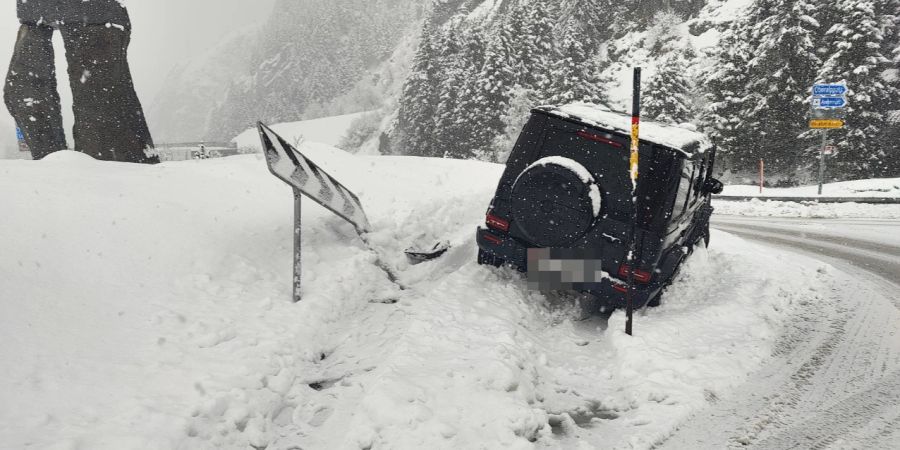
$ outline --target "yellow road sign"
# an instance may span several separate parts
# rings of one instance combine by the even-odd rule
[[[639,146],[639,125],[634,118],[635,122],[632,126],[631,141],[630,170],[632,182],[636,181],[638,178],[639,152],[638,154]]]
[[[844,120],[836,119],[814,119],[810,121],[810,128],[815,129],[836,129],[843,128],[845,124]]]

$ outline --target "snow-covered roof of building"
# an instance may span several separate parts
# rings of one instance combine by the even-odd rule
[[[689,128],[690,125],[677,125],[641,120],[640,137],[642,141],[648,141],[680,151],[689,156],[707,151],[712,145],[707,136]],[[538,106],[536,110],[558,117],[577,121],[592,126],[630,135],[632,119],[630,115],[610,110],[603,106],[587,103],[575,103],[561,106]]]

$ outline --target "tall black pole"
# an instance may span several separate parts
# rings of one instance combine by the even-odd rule
[[[302,192],[296,188],[293,190],[294,196],[293,253],[294,257],[293,272],[293,302],[301,302],[302,260],[301,250],[302,246],[301,241],[302,233],[301,229],[302,219],[301,215],[302,205]]]
[[[627,256],[628,276],[626,296],[626,334],[633,335],[633,311],[634,281],[636,241],[636,226],[638,214],[637,183],[638,179],[640,122],[641,90],[641,67],[634,68],[633,89],[632,122],[631,143],[631,151],[629,169],[630,176],[632,183],[632,195],[633,211]]]

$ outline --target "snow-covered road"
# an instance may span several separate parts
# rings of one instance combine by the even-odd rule
[[[713,223],[716,228],[782,250],[786,249],[825,261],[839,270],[829,270],[836,279],[828,296],[815,307],[801,310],[780,340],[776,358],[730,396],[697,413],[659,448],[705,448],[750,447],[771,449],[792,448],[894,448],[900,440],[900,294],[900,221],[874,220],[783,219],[718,216]]]

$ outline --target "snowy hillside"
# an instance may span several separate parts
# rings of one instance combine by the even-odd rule
[[[694,255],[661,306],[637,315],[635,339],[623,334],[624,314],[581,321],[568,300],[529,292],[518,273],[476,265],[474,237],[502,168],[488,163],[406,157],[356,157],[322,144],[309,143],[301,149],[359,195],[373,224],[369,251],[350,226],[309,201],[304,203],[304,302],[291,305],[291,191],[268,173],[260,155],[144,166],[99,162],[73,152],[59,152],[40,162],[0,161],[0,200],[7,218],[1,222],[0,285],[0,371],[0,443],[9,448],[167,449],[330,448],[649,448],[700,407],[723,397],[769,358],[788,316],[800,307],[813,308],[832,284],[831,269],[804,258],[761,249],[732,236],[714,232],[712,249]],[[401,251],[415,240],[448,239],[454,247],[439,260],[411,267]],[[402,291],[373,264],[377,255],[398,273]]]
[[[294,122],[276,124],[270,125],[277,133],[292,143],[300,140],[336,146],[346,134],[354,120],[359,118],[368,113],[357,113],[346,115]],[[232,140],[240,148],[262,149],[258,131],[255,127],[246,130]]]
[[[259,29],[234,36],[206,56],[170,74],[166,82],[166,87],[154,103],[150,116],[158,118],[161,135],[180,140],[226,140],[261,119],[268,122],[283,122],[367,109],[385,102],[384,98],[370,98],[384,94],[379,88],[392,56],[415,35],[424,0],[339,0],[324,2],[313,0],[278,0],[267,22]],[[351,99],[341,97],[351,93],[356,95]]]
[[[830,174],[838,179],[880,178],[900,176],[900,146],[893,117],[900,108],[900,2],[843,1],[837,2],[746,0],[701,0],[626,2],[603,0],[563,0],[558,2],[473,0],[436,2],[422,29],[422,37],[399,104],[397,121],[389,129],[395,150],[409,154],[503,161],[531,106],[587,101],[629,110],[633,68],[642,67],[643,117],[675,123],[691,122],[713,138],[721,150],[721,164],[737,175],[751,174],[760,159],[767,161],[771,176],[789,184],[806,183],[815,176],[814,149],[821,144],[821,133],[809,131],[811,86],[823,82],[847,82],[846,128],[832,131],[829,136],[838,153],[831,161]]]

